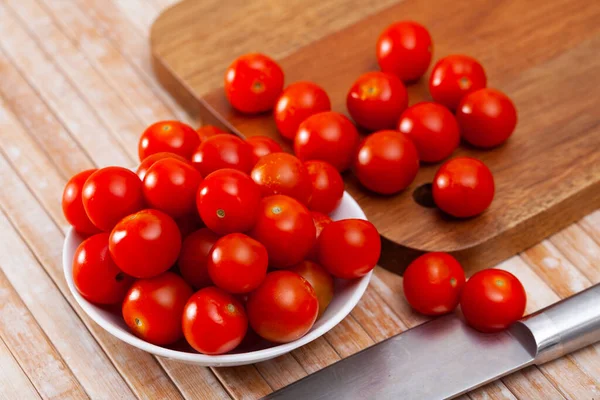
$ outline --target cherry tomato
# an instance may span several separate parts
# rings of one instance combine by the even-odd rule
[[[136,172],[140,179],[143,181],[148,170],[156,161],[168,158],[172,158],[189,164],[189,161],[182,157],[174,153],[164,152],[160,152],[151,155],[145,158],[139,165]]]
[[[245,337],[248,326],[248,320],[243,305],[236,298],[222,290],[214,287],[207,287],[194,294],[186,304],[183,316],[183,332],[186,339],[191,346],[199,352],[212,355],[221,354],[231,351],[239,345]]]
[[[262,157],[269,154],[283,151],[280,145],[274,140],[266,136],[252,136],[247,139],[247,143],[251,146],[253,156],[253,160],[252,165],[254,166],[258,161]]]
[[[391,194],[401,191],[410,185],[416,177],[419,167],[419,161],[417,149],[411,140],[405,135],[396,131],[379,131],[367,137],[359,146],[354,167],[354,173],[363,186],[377,193],[384,194]]]
[[[306,168],[298,158],[288,153],[272,153],[261,158],[257,163],[251,173],[252,178],[260,188],[263,196],[267,196],[277,194],[282,194],[292,197],[306,205],[308,204],[312,194],[312,187],[310,177]]]
[[[249,230],[255,225],[260,207],[261,195],[260,189],[250,177],[242,172],[231,169],[223,169],[214,172],[208,176],[201,184],[198,191],[196,201],[198,211],[202,219],[208,228],[219,234],[226,234],[236,232],[244,232]]]
[[[215,285],[225,290],[230,293],[247,293],[257,288],[265,278],[268,266],[268,256],[266,248],[259,242],[241,233],[232,233],[221,238],[214,244],[208,258],[208,273]]]
[[[126,216],[142,209],[144,205],[142,183],[137,175],[133,172],[125,168],[119,167],[106,167],[96,171],[90,175],[83,186],[82,197],[83,205],[87,215],[95,226],[104,231],[110,231],[115,225],[120,220]]]
[[[340,174],[332,165],[322,161],[308,161],[304,163],[312,183],[312,196],[308,204],[309,209],[321,212],[327,214],[331,212],[338,207],[342,199],[344,191],[344,183]]]
[[[202,142],[192,157],[192,163],[201,174],[204,177],[217,170],[227,168],[236,169],[245,173],[249,173],[253,165],[253,157],[252,150],[246,142],[235,135],[227,134],[218,134],[208,138]]]
[[[526,293],[520,281],[512,274],[506,271],[497,269],[488,269],[476,273],[468,280],[463,289],[460,302],[462,312],[468,324],[479,331],[486,332],[495,332],[505,329],[522,317],[526,307]]]
[[[284,268],[298,263],[304,259],[311,249],[315,242],[316,230],[312,217],[307,208],[296,200],[290,197],[282,195],[274,195],[262,199],[257,221],[255,226],[250,232],[250,236],[262,243],[267,249],[270,266],[277,268]]]
[[[463,55],[450,55],[438,61],[434,67],[429,80],[429,90],[434,100],[452,110],[455,110],[464,96],[476,90],[486,87],[487,81],[486,75],[484,69],[478,61],[470,57]]]
[[[167,158],[155,162],[148,170],[143,182],[143,186],[144,196],[148,205],[153,208],[164,212],[175,218],[181,217],[194,212],[196,208],[196,194],[199,186],[202,180],[200,173],[188,163],[171,158]]]
[[[133,278],[123,273],[117,266],[110,256],[108,247],[109,239],[109,233],[100,233],[88,238],[79,245],[74,255],[73,264],[73,277],[74,283],[79,293],[90,302],[98,304],[116,304],[122,301],[127,291],[133,282]]]
[[[208,262],[210,250],[220,237],[207,228],[201,228],[187,236],[183,241],[178,260],[179,271],[188,284],[197,289],[211,285],[212,282],[208,273]]]
[[[287,87],[279,98],[275,107],[274,113],[274,117],[277,128],[281,135],[286,138],[292,140],[295,138],[299,125],[307,118],[314,114],[331,110],[331,105],[330,100],[326,92],[318,85],[312,82],[296,82]]]
[[[458,146],[460,141],[460,133],[458,124],[453,114],[445,107],[436,103],[430,102],[421,102],[409,108],[402,114],[397,126],[399,131],[405,134],[412,140],[418,151],[419,159],[426,162],[438,162],[450,156]]]
[[[468,157],[459,157],[448,161],[441,166],[434,177],[432,192],[435,204],[443,211],[453,216],[461,218],[471,217],[479,214],[488,208],[493,199],[495,190],[493,175],[485,164],[479,160]]]
[[[405,271],[403,281],[404,293],[409,304],[417,311],[423,314],[434,316],[449,313],[456,308],[460,300],[460,294],[465,282],[464,272],[459,262],[449,254],[439,252],[425,253],[413,261]]]
[[[168,270],[176,262],[181,246],[181,234],[174,220],[166,214],[157,210],[146,209],[126,217],[117,224],[110,234],[109,249],[114,261],[126,273],[137,278],[147,278],[156,276]]]
[[[73,226],[76,231],[83,234],[93,234],[101,231],[95,226],[87,215],[83,204],[82,197],[83,187],[86,181],[97,169],[89,169],[81,172],[73,176],[66,184],[63,192],[62,201],[62,207],[65,218],[69,224]]]
[[[285,343],[293,341],[305,335],[312,327],[318,315],[318,302],[315,292],[310,283],[296,273],[288,271],[276,271],[268,274],[262,284],[250,294],[246,306],[250,325],[258,335],[275,343]]]
[[[347,95],[346,103],[348,111],[354,121],[360,126],[370,131],[374,131],[394,128],[400,116],[408,105],[408,94],[404,85],[400,79],[394,75],[389,74],[377,71],[378,72],[368,72],[362,75],[354,82]]]
[[[311,260],[316,262],[318,260],[317,247],[318,239],[321,233],[325,226],[333,221],[329,216],[319,212],[311,211],[311,215],[316,229],[316,241],[308,255],[307,254],[306,259]]]
[[[137,280],[128,291],[122,306],[122,312],[125,322],[136,336],[150,343],[157,345],[167,345],[175,342],[183,336],[182,327],[182,319],[186,303],[193,293],[189,285],[179,276],[170,272],[166,272],[160,275],[150,278]]]
[[[332,276],[321,266],[311,261],[306,260],[292,267],[289,270],[298,274],[308,281],[313,288],[319,304],[319,309],[317,319],[321,317],[327,308],[333,298],[334,292],[334,281]]]
[[[141,135],[138,146],[138,153],[140,161],[153,154],[161,152],[171,152],[189,160],[193,153],[200,143],[200,138],[193,128],[188,125],[178,121],[160,121],[149,126]]]
[[[225,76],[225,92],[226,96],[233,108],[244,113],[252,114],[264,112],[272,109],[281,93],[284,85],[284,74],[280,66],[270,58],[262,54],[254,53],[241,56],[232,63],[227,70]]]
[[[316,160],[326,161],[335,167],[338,171],[342,172],[350,167],[359,141],[359,135],[357,129],[347,117],[341,114],[334,112],[323,112],[311,116],[301,123],[294,141],[294,151],[298,158],[303,161]]]
[[[431,61],[433,50],[433,45],[431,37],[426,28],[417,22],[409,21],[401,21],[391,25],[382,32],[378,39],[376,47],[376,52],[378,63],[382,71],[393,74],[405,82],[415,81],[425,74]]]
[[[204,125],[196,129],[197,133],[201,142],[202,142],[208,138],[214,136],[218,134],[225,134],[229,133],[215,126],[211,125]]]
[[[380,256],[381,246],[380,237],[375,227],[369,221],[358,219],[348,219],[335,221],[325,226],[319,237],[317,248],[319,264],[335,277],[346,279],[360,278],[370,272],[376,265]]]
[[[503,143],[512,135],[517,123],[517,112],[515,106],[508,96],[497,90],[488,88],[484,88],[470,93],[463,97],[457,110],[456,117],[461,128],[462,137],[468,142],[476,147],[485,148],[489,148],[497,146]]]

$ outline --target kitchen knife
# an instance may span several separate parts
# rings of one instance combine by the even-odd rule
[[[438,400],[452,398],[527,366],[544,363],[600,340],[600,284],[548,307],[514,324],[506,331],[490,334],[480,333],[467,326],[457,315],[453,314],[438,318],[388,339],[325,368],[287,387],[268,395],[264,399],[375,399],[379,400],[390,399]]]

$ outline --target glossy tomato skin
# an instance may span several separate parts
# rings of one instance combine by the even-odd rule
[[[196,131],[199,137],[200,141],[200,143],[207,139],[209,137],[216,136],[214,135],[221,134],[227,134],[228,132],[221,129],[215,126],[211,125],[203,125],[196,129]]]
[[[284,73],[280,66],[270,58],[262,54],[253,53],[240,56],[230,65],[225,74],[225,92],[226,96],[233,108],[243,113],[252,114],[259,113],[271,110],[274,106],[283,89],[284,81]]]
[[[340,174],[332,165],[322,161],[313,160],[304,163],[312,183],[312,195],[308,205],[309,209],[323,213],[328,214],[337,208],[341,202],[344,192],[344,183]]]
[[[511,99],[503,93],[497,90],[488,88],[484,88],[470,93],[463,98],[456,112],[456,117],[461,127],[461,132],[462,136],[466,141],[474,146],[481,148],[491,148],[499,145],[505,142],[513,133],[517,123],[517,111]]]
[[[204,354],[214,355],[226,353],[236,348],[242,341],[247,333],[248,321],[243,305],[235,297],[216,287],[207,287],[195,293],[186,304],[182,322],[184,335],[189,344],[197,351]]]
[[[259,159],[264,156],[273,153],[281,152],[283,151],[280,145],[274,140],[269,137],[261,135],[249,137],[246,141],[251,147],[253,156],[253,160],[252,165],[255,166]]]
[[[376,54],[378,63],[382,71],[388,73],[393,74],[403,81],[408,82],[417,80],[424,75],[430,64],[433,52],[433,45],[431,37],[427,29],[419,23],[412,21],[400,21],[391,25],[382,32],[378,39],[376,47]]]
[[[249,176],[242,172],[231,169],[222,169],[212,173],[202,182],[197,193],[196,203],[199,214],[208,228],[221,235],[237,232],[246,232],[253,227],[257,219],[257,214],[260,208],[261,194],[260,188]]]
[[[249,295],[246,306],[250,325],[257,334],[266,339],[276,343],[285,343],[293,341],[305,335],[313,325],[318,315],[318,302],[315,292],[310,283],[296,273],[288,271],[276,271],[268,274],[261,285]]]
[[[274,117],[277,128],[280,133],[284,138],[292,140],[295,138],[299,126],[305,119],[314,114],[331,110],[331,103],[328,95],[320,86],[312,82],[302,81],[291,84],[287,87],[279,98],[275,107],[274,113]]]
[[[432,189],[433,198],[436,205],[443,211],[455,217],[462,218],[472,217],[481,213],[487,209],[493,200],[495,188],[493,175],[486,165],[479,160],[468,157],[458,157],[444,163],[437,172],[434,178]]]
[[[351,166],[359,140],[359,135],[357,130],[353,123],[345,116],[336,112],[323,112],[311,116],[302,122],[299,127],[298,132],[294,140],[294,152],[301,161],[318,160],[326,161],[335,167],[338,171],[343,172]]]
[[[109,233],[100,233],[88,238],[79,245],[74,255],[73,264],[73,277],[74,283],[79,293],[90,302],[97,304],[117,304],[121,302],[134,279],[121,271],[111,258],[108,247],[109,239]]]
[[[422,102],[412,106],[405,110],[401,116],[397,126],[399,131],[407,135],[415,145],[418,151],[419,158],[421,161],[433,163],[438,162],[450,156],[458,146],[460,142],[460,133],[459,126],[453,114],[445,107],[439,104],[431,102]]]
[[[156,276],[168,270],[176,262],[181,246],[181,236],[178,226],[170,216],[158,210],[146,209],[125,217],[115,226],[110,235],[109,247],[111,255],[118,266],[126,273],[137,278],[148,278]]]
[[[183,241],[177,262],[182,276],[188,284],[197,289],[203,288],[212,284],[208,271],[208,266],[209,254],[213,246],[219,238],[219,236],[207,228],[201,228],[187,236]]]
[[[468,324],[481,332],[495,332],[505,329],[522,317],[526,308],[527,296],[522,284],[514,275],[504,270],[488,269],[476,273],[468,280],[463,289],[460,302],[462,312]]]
[[[311,211],[311,216],[312,216],[316,231],[316,240],[311,250],[306,257],[307,260],[316,261],[318,260],[317,247],[318,239],[321,233],[325,226],[333,221],[328,215],[315,211]]]
[[[445,314],[454,310],[459,303],[461,292],[465,282],[465,274],[459,262],[449,254],[440,252],[430,252],[417,258],[409,265],[404,274],[403,284],[405,297],[411,306],[417,311],[423,314],[433,316]]]
[[[83,187],[82,198],[83,205],[87,215],[95,226],[104,231],[110,231],[115,225],[120,220],[126,216],[142,209],[144,206],[142,183],[137,175],[133,172],[125,168],[119,167],[106,167],[98,170],[88,177]]]
[[[227,168],[235,169],[245,173],[249,173],[253,165],[253,155],[250,146],[243,140],[235,135],[227,134],[218,134],[205,139],[192,156],[192,163],[204,178],[216,170]]]
[[[178,218],[193,213],[196,209],[196,195],[200,184],[202,180],[200,173],[188,163],[171,158],[167,158],[155,162],[148,170],[143,182],[144,197],[148,205],[153,208],[164,212],[174,218]]]
[[[381,240],[376,228],[369,221],[358,219],[348,219],[335,221],[325,226],[319,237],[317,246],[318,258],[318,263],[334,276],[343,279],[352,279],[364,276],[372,270],[378,262],[381,250]]]
[[[149,126],[141,135],[138,146],[138,153],[140,161],[153,154],[161,152],[169,152],[174,153],[188,160],[190,159],[193,153],[200,143],[199,137],[192,127],[179,121],[160,121]]]
[[[261,158],[257,163],[251,172],[251,176],[254,181],[260,188],[263,196],[268,196],[277,194],[281,194],[292,197],[306,205],[309,203],[312,193],[312,186],[310,177],[306,168],[302,162],[296,157],[287,153],[272,153]]]
[[[262,282],[266,276],[268,265],[268,256],[266,248],[262,244],[246,235],[239,233],[232,233],[217,240],[212,249],[209,255],[207,266],[209,275],[216,286],[230,293],[238,294],[247,293],[257,288]]]
[[[416,177],[419,167],[418,151],[412,141],[401,132],[385,130],[374,133],[363,140],[358,149],[354,167],[354,173],[363,186],[374,192],[387,195],[396,193],[408,187]]]
[[[86,181],[97,169],[91,169],[80,172],[69,179],[63,191],[62,202],[62,208],[65,219],[70,223],[77,232],[88,235],[100,232],[100,230],[95,226],[87,215],[84,207],[82,197],[83,187]]]
[[[193,293],[191,287],[179,276],[169,271],[152,278],[138,279],[130,288],[123,302],[122,309],[123,318],[133,333],[138,337],[150,343],[157,345],[167,345],[175,342],[183,336],[182,327],[182,319],[185,305]]]
[[[136,171],[136,173],[142,181],[143,181],[148,170],[154,163],[160,160],[168,158],[172,158],[190,164],[190,162],[184,158],[174,153],[164,152],[158,152],[160,153],[155,153],[145,158],[139,165]]]
[[[326,269],[314,262],[306,260],[290,268],[289,270],[298,274],[308,281],[313,288],[319,304],[319,309],[317,319],[321,317],[327,308],[334,296],[334,281],[332,276],[328,273]]]
[[[346,103],[348,111],[354,121],[360,126],[370,131],[374,131],[386,129],[393,129],[396,125],[399,118],[408,105],[408,94],[404,85],[400,79],[394,75],[382,72],[376,71],[374,72],[368,72],[360,76],[351,87],[347,95]]]
[[[432,71],[429,82],[429,91],[435,101],[447,107],[451,110],[455,110],[464,96],[476,90],[486,87],[487,79],[484,69],[478,61],[470,57],[463,55],[450,55],[438,61]]]
[[[270,266],[276,268],[284,268],[298,263],[304,259],[315,243],[316,229],[311,215],[306,207],[296,200],[290,197],[282,195],[274,195],[262,199],[256,224],[249,234],[253,238],[263,244],[267,249]]]

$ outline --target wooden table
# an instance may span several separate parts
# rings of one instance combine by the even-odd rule
[[[155,81],[149,62],[147,33],[152,20],[173,0],[5,0],[0,3],[0,234],[0,398],[12,399],[47,398],[65,399],[76,398],[186,398],[190,399],[235,398],[257,398],[370,345],[425,321],[407,306],[401,292],[401,278],[377,268],[369,289],[352,314],[325,336],[304,347],[272,361],[238,368],[203,368],[153,357],[117,340],[88,319],[70,295],[62,275],[61,248],[68,225],[61,214],[60,195],[67,178],[83,169],[111,164],[135,166],[137,140],[144,127],[158,119],[176,118],[197,124],[178,107]],[[600,210],[498,266],[518,275],[529,294],[528,313],[568,296],[600,281]],[[600,344],[539,367],[531,367],[471,393],[464,398],[491,399],[591,399],[600,397]]]

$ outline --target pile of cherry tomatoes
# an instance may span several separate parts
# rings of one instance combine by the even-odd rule
[[[334,294],[334,278],[351,279],[363,276],[373,269],[380,255],[380,237],[374,226],[366,220],[351,219],[334,221],[328,216],[342,201],[344,185],[338,169],[323,161],[302,161],[293,155],[281,152],[279,145],[267,137],[255,137],[247,141],[209,126],[194,129],[178,121],[162,121],[149,126],[140,138],[138,151],[141,162],[136,172],[115,166],[81,172],[70,179],[64,189],[62,204],[65,217],[80,234],[89,236],[77,248],[73,262],[73,277],[76,288],[87,301],[101,305],[120,305],[125,322],[136,336],[156,345],[170,345],[184,338],[197,351],[207,354],[221,354],[233,350],[241,343],[250,327],[262,338],[277,343],[294,341],[308,332],[330,303]]]

